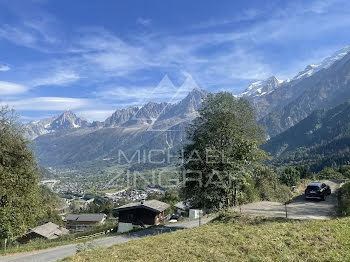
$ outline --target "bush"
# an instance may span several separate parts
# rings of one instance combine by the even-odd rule
[[[286,185],[290,187],[293,186],[297,186],[295,185],[299,184],[300,178],[300,174],[298,170],[293,167],[288,167],[283,170],[281,175],[280,178],[281,182]]]
[[[251,178],[247,178],[247,179],[246,183],[242,185],[241,192],[241,193],[238,198],[238,202],[239,204],[243,204],[252,202],[260,200],[259,197],[259,195],[257,190],[255,187],[255,180]]]
[[[343,216],[350,216],[350,182],[346,182],[339,190],[337,196],[338,205],[337,206],[337,211],[338,215]]]
[[[254,185],[255,193],[257,200],[270,201],[277,201],[284,202],[288,200],[290,191],[288,187],[282,184],[281,183],[278,176],[274,171],[274,170],[268,167],[259,167],[254,171],[255,181]]]
[[[313,173],[307,168],[303,166],[298,166],[294,168],[300,173],[300,178],[302,179],[313,178]]]
[[[344,178],[349,179],[350,179],[350,165],[344,165],[340,167],[339,172],[342,174]]]
[[[318,178],[321,179],[342,179],[344,178],[342,174],[342,173],[339,172],[331,168],[327,168],[329,167],[325,168],[318,174]]]

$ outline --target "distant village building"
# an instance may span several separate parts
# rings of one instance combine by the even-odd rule
[[[91,227],[100,225],[104,224],[106,219],[106,215],[102,213],[98,213],[100,214],[71,214],[67,216],[64,220],[66,224],[67,229],[72,233],[80,232],[84,232],[89,230],[92,228]]]
[[[63,235],[69,234],[69,230],[63,227],[50,222],[47,223],[42,225],[28,230],[28,232],[17,239],[18,242],[22,244],[29,242],[31,240],[40,238],[43,239],[49,239],[47,240],[55,239]]]
[[[118,228],[118,232],[127,232],[131,230],[136,226],[159,225],[157,224],[164,222],[169,218],[165,214],[166,209],[167,209],[171,206],[161,201],[156,200],[152,200],[144,201],[144,200],[140,202],[127,204],[113,210],[118,213],[119,219]]]

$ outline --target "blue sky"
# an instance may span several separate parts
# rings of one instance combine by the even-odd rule
[[[316,63],[337,50],[350,44],[350,2],[346,0],[308,1],[266,1],[262,0],[242,1],[187,1],[179,0],[175,1],[95,0],[25,0],[0,0],[0,103],[12,105],[21,115],[24,122],[45,117],[70,109],[90,120],[102,120],[119,108],[130,106],[139,106],[149,101],[175,101],[182,98],[196,83],[199,87],[214,92],[224,89],[238,95],[252,82],[274,75],[281,79],[292,77],[311,63]],[[165,79],[159,84],[167,75],[174,86]]]

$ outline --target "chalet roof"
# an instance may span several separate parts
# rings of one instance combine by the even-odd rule
[[[68,234],[69,232],[70,231],[65,228],[50,222],[47,223],[29,230],[27,233],[28,234],[32,233],[33,232],[44,237],[48,239],[52,239],[57,238],[62,235]]]
[[[83,214],[69,214],[65,219],[65,221],[75,221],[92,222],[102,222],[106,215],[102,213],[93,214],[87,213]]]
[[[170,205],[166,203],[156,200],[146,200],[148,201],[144,201],[132,203],[127,204],[113,210],[119,212],[120,211],[124,210],[140,208],[144,208],[149,209],[156,212],[162,212],[168,208],[170,207]]]

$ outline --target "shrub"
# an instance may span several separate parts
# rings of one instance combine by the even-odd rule
[[[344,165],[340,167],[339,172],[342,174],[344,178],[350,179],[350,165]]]
[[[347,182],[339,189],[337,197],[338,204],[337,207],[337,211],[338,215],[343,216],[350,216],[350,182]]]
[[[283,170],[281,175],[280,178],[281,182],[286,185],[292,187],[290,186],[295,186],[299,183],[300,179],[300,174],[298,170],[297,170],[293,167],[288,167]]]
[[[247,179],[246,183],[242,185],[241,192],[240,196],[238,198],[238,202],[239,204],[243,204],[252,202],[260,200],[259,199],[259,195],[257,189],[255,188],[255,184],[256,184],[255,180],[251,178],[247,178]]]
[[[290,191],[288,187],[282,184],[281,183],[278,176],[274,171],[274,170],[268,167],[259,167],[254,171],[255,177],[255,189],[257,196],[257,200],[270,201],[277,201],[284,202],[288,200]]]
[[[318,178],[321,179],[343,179],[343,174],[331,168],[327,168],[329,167],[325,168],[318,174]]]

